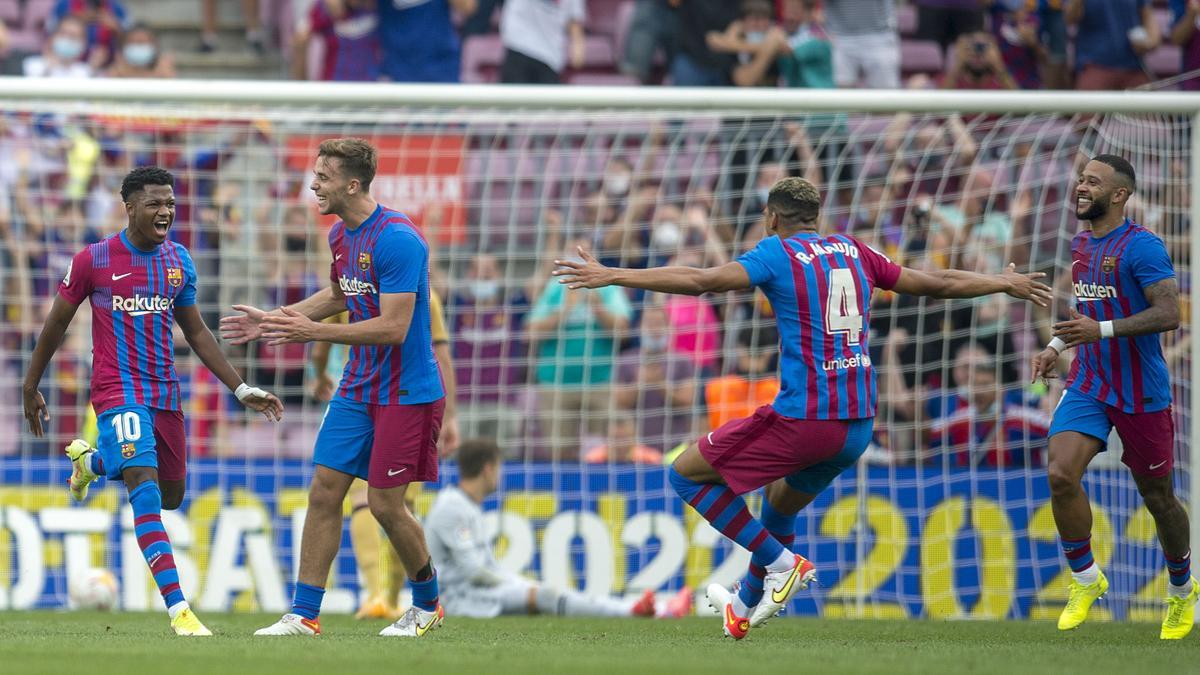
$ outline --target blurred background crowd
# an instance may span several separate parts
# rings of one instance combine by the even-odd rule
[[[171,237],[189,247],[198,266],[201,308],[210,326],[236,302],[271,307],[297,301],[328,282],[329,248],[307,192],[312,147],[322,136],[363,135],[381,146],[381,171],[373,192],[389,206],[412,211],[434,245],[434,285],[444,302],[457,381],[460,432],[498,438],[514,460],[659,464],[682,444],[774,398],[778,339],[770,304],[758,293],[671,297],[613,289],[567,292],[548,277],[554,263],[582,245],[613,266],[720,265],[753,247],[764,235],[761,214],[770,185],[785,175],[803,175],[822,189],[824,230],[850,233],[909,267],[997,272],[1008,262],[1051,274],[1061,301],[1043,313],[1001,297],[967,301],[916,300],[878,291],[872,300],[871,356],[880,378],[880,409],[870,462],[980,468],[1044,464],[1046,428],[1062,382],[1028,384],[1027,354],[1049,340],[1049,324],[1070,310],[1069,241],[1077,229],[1070,198],[1076,173],[1090,148],[1126,154],[1141,173],[1131,215],[1164,237],[1180,271],[1186,312],[1189,290],[1187,120],[1165,116],[755,114],[448,113],[434,125],[396,112],[358,116],[308,110],[230,118],[78,111],[70,114],[13,105],[0,118],[0,330],[0,454],[47,455],[80,433],[87,401],[90,351],[89,313],[82,311],[42,386],[54,416],[45,442],[23,434],[18,384],[47,307],[74,251],[125,226],[117,187],[130,167],[154,162],[175,172],[179,208]],[[809,87],[892,87],[961,89],[1187,87],[1196,48],[1200,0],[1163,5],[1135,0],[712,1],[706,0],[410,0],[222,3],[0,0],[8,71],[36,77],[177,77],[190,68],[255,68],[315,79]],[[328,389],[301,347],[231,350],[250,381],[278,392],[289,408],[289,423],[279,428],[251,420],[177,339],[179,369],[187,393],[191,452],[198,456],[307,456]],[[1172,372],[1188,372],[1187,335],[1168,336]],[[161,7],[169,5],[197,13],[188,34]],[[327,372],[335,381],[341,364],[335,350]]]

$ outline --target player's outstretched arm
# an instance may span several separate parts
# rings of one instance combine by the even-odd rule
[[[41,378],[52,357],[61,344],[78,307],[61,296],[55,296],[54,301],[35,346],[22,388],[24,415],[34,436],[41,438],[45,432],[43,423],[49,421],[50,415],[44,399],[38,388]]]
[[[999,293],[1005,293],[1014,298],[1027,300],[1044,307],[1048,305],[1052,298],[1050,287],[1036,280],[1046,277],[1045,273],[1019,273],[1011,262],[1002,274],[983,274],[959,270],[946,270],[934,272],[926,272],[904,267],[894,287],[895,291],[911,295],[941,298],[970,298]]]
[[[315,341],[323,341],[351,345],[365,344],[382,345],[398,345],[403,343],[410,327],[417,295],[410,292],[380,293],[380,315],[363,321],[343,324],[326,323],[315,321],[288,307],[280,308],[281,315],[269,314],[262,319],[262,336],[272,346],[290,343],[303,343]]]
[[[560,283],[565,284],[571,289],[596,288],[613,285],[659,292],[686,295],[700,295],[707,292],[721,292],[747,289],[752,287],[749,275],[741,263],[733,262],[714,268],[697,268],[676,266],[642,269],[610,268],[599,263],[592,254],[579,247],[580,261],[555,260],[557,268],[552,273]]]
[[[267,315],[283,316],[282,308],[268,311],[247,305],[233,305],[233,309],[241,314],[222,317],[218,323],[222,339],[234,345],[246,344],[262,337],[262,321]],[[315,321],[319,321],[336,315],[346,310],[345,296],[333,288],[324,288],[305,299],[290,306],[290,309]]]
[[[228,361],[212,333],[204,323],[198,309],[194,304],[175,308],[175,319],[182,330],[189,345],[207,368],[224,384],[232,391],[245,406],[259,412],[272,421],[279,421],[282,417],[283,407],[281,401],[273,395],[261,389],[247,385]]]
[[[1147,309],[1124,318],[1100,322],[1071,310],[1071,319],[1056,323],[1053,327],[1053,336],[1067,347],[1098,341],[1103,338],[1128,337],[1172,331],[1180,327],[1179,290],[1176,278],[1170,277],[1144,288],[1144,293],[1150,305]]]

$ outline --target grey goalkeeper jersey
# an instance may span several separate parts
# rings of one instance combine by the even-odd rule
[[[424,529],[428,547],[438,575],[440,589],[451,592],[472,586],[493,586],[508,576],[501,569],[494,557],[491,543],[484,532],[483,509],[457,487],[447,487],[440,490],[424,522]]]

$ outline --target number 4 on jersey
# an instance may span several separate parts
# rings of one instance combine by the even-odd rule
[[[849,344],[856,345],[860,343],[863,326],[857,290],[854,281],[853,271],[849,269],[832,269],[829,275],[829,296],[827,300],[825,321],[827,334],[844,334]]]

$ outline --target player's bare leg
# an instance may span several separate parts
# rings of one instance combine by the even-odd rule
[[[347,498],[350,505],[350,539],[358,570],[363,582],[364,598],[354,617],[360,619],[394,619],[394,610],[386,594],[382,560],[384,539],[378,523],[369,511],[366,481],[359,479],[353,482]]]
[[[163,497],[159,486],[157,468],[142,466],[126,468],[121,474],[128,491],[130,504],[133,510],[136,538],[166,605],[171,619],[171,627],[178,636],[210,636],[211,632],[204,626],[190,609],[180,588],[178,572],[174,562],[171,544],[161,520]]]
[[[354,476],[317,464],[310,488],[307,512],[303,531],[300,554],[300,564],[292,610],[273,625],[256,631],[255,635],[265,636],[284,635],[316,636],[321,633],[318,617],[330,568],[340,545],[342,529],[342,504]]]
[[[408,483],[399,486],[387,488],[368,487],[368,501],[371,512],[382,527],[405,568],[410,574],[409,583],[413,593],[413,605],[393,624],[379,633],[385,636],[420,637],[432,629],[440,626],[443,620],[444,613],[438,598],[436,575],[421,526],[409,509],[405,499]]]
[[[1200,586],[1190,575],[1190,527],[1188,515],[1173,491],[1172,476],[1157,477],[1141,476],[1135,473],[1134,478],[1147,509],[1155,521],[1158,537],[1168,564],[1170,578],[1168,586],[1168,604],[1160,635],[1161,639],[1181,639],[1189,633],[1194,623],[1195,606],[1200,593]]]
[[[1050,486],[1052,511],[1065,555],[1072,570],[1072,580],[1069,587],[1069,599],[1058,621],[1059,630],[1075,629],[1086,620],[1090,606],[1108,590],[1108,581],[1094,561],[1091,549],[1092,514],[1089,501],[1082,485],[1082,477],[1087,467],[1103,445],[1098,438],[1072,431],[1064,431],[1051,437],[1049,443],[1048,481]]]
[[[328,578],[329,570],[340,545],[342,534],[342,504],[354,477],[318,464],[310,488],[307,511],[303,532],[298,582],[323,587]]]
[[[720,474],[701,453],[698,444],[693,444],[676,459],[669,473],[669,479],[678,494],[720,532],[752,553],[752,562],[765,568],[764,591],[783,604],[810,582],[814,574],[813,566],[806,559],[790,552],[764,528],[761,522],[751,516],[743,498],[728,487]],[[719,584],[709,586],[710,603],[723,614],[724,634],[739,639],[744,638],[750,629],[750,609],[739,596],[730,596]]]

